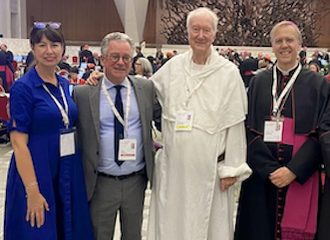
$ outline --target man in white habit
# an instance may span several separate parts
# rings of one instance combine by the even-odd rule
[[[218,19],[215,13],[207,8],[199,8],[189,13],[187,20],[188,36],[191,49],[187,52],[179,55],[169,61],[152,77],[162,109],[162,118],[163,148],[157,152],[153,186],[152,191],[149,222],[147,240],[231,240],[233,236],[233,217],[235,202],[235,183],[239,183],[250,175],[251,171],[246,162],[246,144],[244,122],[247,106],[246,95],[243,82],[237,68],[234,64],[220,56],[213,48],[212,44],[216,36]]]

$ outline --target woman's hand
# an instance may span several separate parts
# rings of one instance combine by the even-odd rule
[[[32,227],[34,227],[36,222],[37,227],[39,228],[44,224],[45,220],[45,214],[44,210],[45,210],[49,211],[49,207],[47,201],[39,191],[38,189],[31,189],[27,194],[27,208],[26,221],[30,221],[31,228]]]
[[[93,71],[90,75],[86,82],[88,85],[95,86],[97,85],[100,78],[104,76],[104,73],[99,72],[97,71]]]

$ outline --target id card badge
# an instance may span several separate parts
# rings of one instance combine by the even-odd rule
[[[124,161],[131,160],[129,161],[136,160],[137,148],[137,140],[135,139],[121,139],[119,142],[119,149],[118,156],[118,160]]]
[[[193,116],[193,112],[191,111],[178,111],[177,114],[175,124],[175,131],[190,131],[192,130]]]
[[[74,132],[72,131],[63,130],[60,134],[60,156],[63,157],[75,154],[75,147]]]
[[[280,142],[282,141],[283,125],[283,121],[265,121],[264,132],[264,142]]]

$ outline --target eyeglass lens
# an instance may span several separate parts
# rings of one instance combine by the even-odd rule
[[[48,26],[53,29],[59,29],[61,25],[61,23],[53,22],[36,22],[35,21],[34,26],[39,29],[43,29],[47,27]]]
[[[122,58],[123,62],[128,63],[130,62],[132,58],[130,57],[132,56],[125,55],[121,57],[117,54],[110,54],[109,56],[112,61],[115,62],[119,61],[120,58]]]

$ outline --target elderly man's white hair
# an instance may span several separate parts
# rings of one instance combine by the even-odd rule
[[[202,8],[198,8],[190,12],[189,13],[187,19],[187,27],[188,29],[190,25],[190,21],[195,15],[199,15],[201,14],[203,15],[208,14],[212,17],[213,21],[213,28],[214,32],[217,32],[217,28],[218,22],[219,20],[217,16],[213,11],[208,8],[204,7],[200,7]]]

